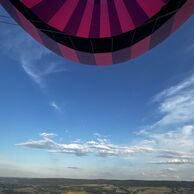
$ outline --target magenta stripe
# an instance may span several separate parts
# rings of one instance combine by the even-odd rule
[[[23,5],[25,5],[29,8],[32,8],[33,7],[42,1],[44,0],[30,0],[32,1],[26,0],[21,1],[25,4]]]
[[[79,30],[78,28],[77,36],[85,37],[85,38],[89,37],[90,29],[92,18],[93,9],[94,5],[94,1],[88,1],[84,12],[82,18],[81,22],[80,23]]]
[[[83,15],[87,2],[87,0],[79,0],[79,2],[72,16],[64,30],[64,32],[69,34],[76,35],[78,29]]]
[[[109,65],[112,65],[113,61],[112,60],[112,53],[97,53],[99,54],[95,54],[95,57],[96,65],[102,65],[100,66],[104,65],[102,66],[107,65],[105,66]]]
[[[129,31],[130,28],[131,30],[135,28],[135,26],[131,17],[129,14],[127,9],[126,8],[124,2],[123,4],[123,0],[113,0],[115,1],[115,5],[117,10],[117,14],[119,18],[120,23],[122,30],[122,32],[126,32]]]
[[[161,0],[145,0],[147,1],[143,0],[137,0],[137,1],[147,15],[150,17],[154,16],[155,14],[159,12],[162,7],[163,6],[167,3],[163,3],[165,2]]]
[[[66,1],[60,9],[52,18],[48,23],[50,25],[58,29],[59,30],[63,31],[66,26],[68,23],[78,3],[78,0],[66,0]]]
[[[107,1],[101,0],[101,8],[100,23],[100,37],[109,37],[111,36],[110,29],[110,24],[109,20],[108,7]]]

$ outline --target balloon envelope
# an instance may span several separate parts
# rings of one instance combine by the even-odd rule
[[[1,0],[2,5],[21,26],[38,41],[54,52],[66,58],[70,59],[79,63],[97,65],[109,65],[122,62],[136,57],[151,49],[166,38],[191,16],[194,10],[194,0]]]

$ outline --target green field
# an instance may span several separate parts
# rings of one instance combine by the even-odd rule
[[[133,181],[128,180],[124,181],[114,180],[96,180],[62,179],[41,179],[7,178],[0,178],[0,194],[194,194],[194,182],[186,182],[164,181]]]

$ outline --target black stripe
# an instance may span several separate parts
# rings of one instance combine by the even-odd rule
[[[120,23],[117,12],[116,7],[114,1],[108,1],[108,6],[109,16],[110,20],[109,18],[110,24],[111,34],[118,34],[122,32],[121,26]]]
[[[131,0],[125,0],[123,1],[128,11],[128,12],[132,19],[134,24],[137,26],[138,26],[144,21],[149,18],[146,14],[142,8],[138,3],[137,1]]]
[[[32,10],[35,12],[39,12],[41,9],[41,13],[40,16],[44,21],[48,22],[58,11],[63,4],[65,4],[66,0],[62,1],[57,1],[55,2],[55,6],[52,6],[53,2],[52,1],[44,0],[42,1],[33,7]],[[48,4],[48,8],[47,6]],[[45,12],[47,13],[44,13]]]
[[[100,7],[101,1],[97,0],[95,0],[94,5],[93,11],[91,24],[90,29],[90,36],[93,37],[99,37],[100,33]]]

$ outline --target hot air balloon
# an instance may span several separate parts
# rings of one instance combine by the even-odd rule
[[[94,65],[109,65],[123,62],[141,55],[154,47],[166,38],[187,20],[192,14],[194,10],[194,0],[1,0],[1,4],[14,19],[33,37],[52,51],[67,58],[79,63]]]

